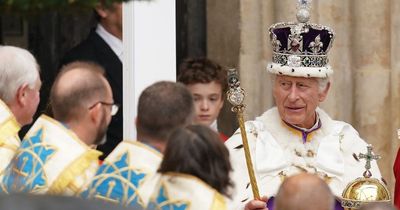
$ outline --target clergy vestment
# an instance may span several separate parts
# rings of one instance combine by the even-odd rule
[[[4,173],[5,168],[7,167],[11,160],[14,156],[17,149],[20,145],[20,140],[18,134],[21,127],[17,121],[13,114],[5,103],[0,99],[0,181],[2,180]]]
[[[161,174],[156,187],[151,198],[147,208],[148,210],[169,209],[173,210],[177,209],[182,210],[227,210],[226,198],[217,191],[198,178],[190,175],[185,174],[168,172],[168,173]]]
[[[325,180],[334,194],[340,197],[344,189],[348,183],[361,176],[365,170],[365,161],[356,159],[353,154],[365,153],[367,150],[367,144],[359,136],[357,131],[350,125],[344,122],[332,120],[324,111],[318,108],[316,111],[319,119],[311,131],[301,131],[297,128],[289,125],[282,121],[279,114],[276,107],[269,110],[259,117],[254,121],[246,122],[246,130],[255,173],[258,184],[260,195],[270,197],[276,194],[282,181],[287,177],[302,172],[315,173]],[[240,132],[238,131],[225,143],[230,152],[231,161],[233,169],[233,180],[235,187],[233,195],[233,200],[230,204],[230,209],[243,209],[245,204],[253,198],[248,176]],[[376,162],[371,162],[371,171],[373,177],[380,179],[381,175]]]
[[[88,190],[82,193],[82,198],[93,199],[97,199],[120,204],[124,206],[135,207],[140,209],[146,207],[147,203],[156,183],[155,175],[162,159],[162,154],[150,146],[139,142],[129,141],[122,141],[115,149],[105,160],[97,172],[88,189]]]
[[[28,132],[17,151],[15,156],[5,171],[3,182],[3,192],[8,193],[25,192],[23,193],[46,194],[76,195],[83,191],[95,173],[98,167],[98,157],[102,154],[99,151],[92,149],[80,140],[75,133],[59,122],[43,114],[34,124]]]

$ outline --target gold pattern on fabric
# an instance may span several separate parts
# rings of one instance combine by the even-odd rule
[[[23,192],[40,193],[47,187],[48,181],[44,168],[49,159],[57,152],[57,148],[52,145],[46,144],[43,140],[45,137],[45,127],[40,127],[34,132],[32,132],[30,136],[26,136],[19,149],[13,161],[16,161],[16,164],[11,168],[13,175],[16,180],[13,181],[13,183],[8,182],[8,189],[12,189],[13,192]]]
[[[9,118],[4,121],[0,124],[0,146],[6,145],[6,140],[11,137],[14,137],[18,139],[19,141],[18,132],[20,129],[21,128],[19,124],[13,116],[10,116]]]
[[[62,194],[71,182],[73,182],[76,178],[77,177],[83,174],[85,170],[87,170],[93,163],[97,163],[98,162],[98,158],[102,153],[99,151],[92,149],[82,155],[74,161],[59,174],[61,175],[58,176],[50,187],[48,192],[51,194]],[[75,191],[74,193],[80,193]]]
[[[211,208],[211,210],[218,210],[227,209],[227,207],[226,202],[224,198],[220,193],[217,192],[213,195],[215,195],[213,201]]]
[[[171,210],[180,209],[191,209],[191,204],[190,200],[176,199],[170,196],[169,190],[166,183],[162,180],[160,187],[157,197],[152,201],[150,201],[149,205],[150,209],[154,208],[154,204],[158,209],[173,209]]]
[[[88,193],[89,193],[89,198],[95,197],[94,198],[114,203],[118,203],[129,206],[134,204],[141,207],[145,207],[145,203],[139,191],[139,190],[143,185],[149,177],[150,171],[147,171],[141,168],[134,168],[130,162],[130,150],[123,152],[113,161],[105,161],[98,171],[102,171],[102,173],[97,174],[93,179],[92,185],[88,188],[91,188]],[[131,142],[133,144],[145,148],[153,152],[154,149],[148,148],[144,145],[140,143]],[[96,190],[100,188],[106,189],[105,195]],[[118,189],[114,191],[116,186],[122,186],[122,193]]]

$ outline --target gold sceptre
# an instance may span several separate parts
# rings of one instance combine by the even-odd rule
[[[238,75],[236,69],[228,69],[228,81],[229,89],[227,92],[227,99],[233,106],[231,110],[236,113],[241,133],[246,162],[251,185],[254,198],[255,199],[259,200],[260,198],[258,187],[254,172],[251,156],[248,143],[245,126],[243,115],[244,110],[246,106],[243,104],[245,96],[245,90],[240,87],[240,83]]]

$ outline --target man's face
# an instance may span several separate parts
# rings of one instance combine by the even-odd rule
[[[106,140],[105,136],[108,129],[109,124],[111,121],[112,115],[111,113],[112,105],[102,104],[101,121],[99,122],[101,122],[98,128],[96,137],[95,138],[94,143],[95,145],[99,145],[104,144]],[[107,81],[104,79],[105,84],[106,82],[107,88],[107,93],[105,98],[103,101],[109,104],[114,104],[114,102],[111,88]]]
[[[109,26],[105,28],[112,27],[116,27],[114,28],[118,30],[118,33],[122,34],[123,23],[122,22],[122,3],[111,3],[113,4],[108,7],[102,7],[101,13],[98,12],[103,19],[103,23]]]
[[[122,3],[113,3],[112,7],[113,8],[109,10],[109,15],[111,20],[116,26],[120,31],[122,33],[123,24],[122,21]]]
[[[222,97],[222,89],[221,85],[213,81],[209,83],[199,83],[187,85],[187,87],[193,96],[196,114],[195,118],[194,120],[196,124],[200,124],[208,126],[212,124],[216,120],[223,105],[224,101]]]
[[[39,77],[38,77],[33,88],[27,88],[25,94],[26,94],[27,102],[24,108],[25,112],[24,113],[23,119],[20,120],[21,125],[25,125],[31,123],[33,119],[33,116],[36,112],[38,105],[40,101],[40,95],[41,81]]]
[[[102,118],[101,123],[97,131],[97,133],[94,141],[94,145],[101,145],[105,144],[107,140],[106,138],[106,134],[108,129],[108,125],[106,119],[106,115],[103,115]]]
[[[319,91],[319,86],[318,82],[316,78],[310,78],[296,77],[277,75],[275,81],[274,86],[273,93],[276,103],[281,119],[290,124],[305,128],[310,128],[314,125],[315,121],[315,111],[320,102],[322,102],[326,97],[327,93],[329,89],[329,84],[323,91]]]

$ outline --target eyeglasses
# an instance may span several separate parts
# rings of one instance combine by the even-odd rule
[[[90,109],[94,108],[96,105],[100,103],[100,104],[104,105],[111,106],[111,116],[113,116],[117,113],[119,109],[119,105],[117,104],[111,103],[100,101],[98,102],[97,102],[90,107],[88,108]]]

